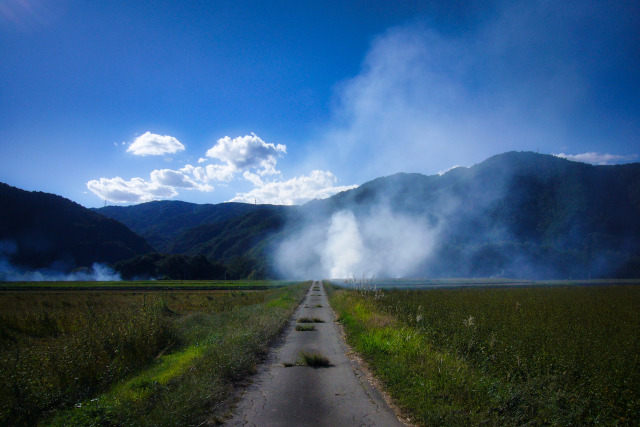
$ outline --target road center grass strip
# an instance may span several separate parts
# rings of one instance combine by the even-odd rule
[[[640,287],[634,286],[577,287],[463,290],[393,291],[386,290],[374,291],[335,290],[327,287],[331,302],[345,328],[349,343],[363,356],[395,400],[419,425],[472,425],[489,424],[510,425],[543,424],[569,425],[600,424],[639,425],[640,418]]]

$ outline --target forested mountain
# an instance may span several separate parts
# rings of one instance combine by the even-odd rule
[[[255,209],[254,205],[238,203],[206,204],[197,204],[178,201],[155,201],[126,207],[118,206],[109,206],[95,210],[98,212],[121,222],[142,236],[157,250],[161,252],[169,252],[174,239],[187,230],[200,225],[217,223],[251,211]]]
[[[60,196],[41,192],[29,192],[0,183],[0,255],[4,261],[26,268],[55,268],[61,271],[83,266],[90,266],[94,263],[112,263],[150,252],[154,249],[142,238],[117,221],[99,214]]]
[[[326,276],[344,271],[398,277],[472,277],[555,278],[640,277],[640,164],[594,166],[536,153],[512,152],[498,155],[469,168],[458,167],[440,175],[400,174],[379,178],[325,200],[315,200],[303,206],[278,206],[231,203],[204,205],[173,201],[153,202],[127,207],[105,207],[92,212],[58,196],[25,192],[5,185],[1,186],[0,239],[15,242],[19,249],[12,254],[14,261],[37,266],[56,261],[60,253],[82,266],[95,261],[120,262],[118,270],[128,277],[142,276],[188,278]],[[152,248],[125,227],[98,214],[115,218],[152,243],[161,254],[143,255]]]
[[[272,260],[265,251],[269,242],[276,239],[287,223],[290,216],[297,212],[298,207],[231,203],[224,203],[216,205],[201,205],[176,201],[160,201],[125,207],[108,207],[97,209],[96,211],[119,220],[154,244],[158,251],[171,255],[183,255],[189,257],[204,256],[213,263],[216,273],[209,278],[257,278],[273,275]],[[141,277],[145,268],[150,271],[147,276],[160,277],[167,275],[166,258],[155,259],[153,268],[144,266],[151,266],[149,255],[132,261],[133,265],[122,263],[117,268],[127,277]],[[177,258],[172,257],[172,263],[177,264]],[[173,273],[172,278],[182,278]],[[136,273],[126,272],[128,268]]]

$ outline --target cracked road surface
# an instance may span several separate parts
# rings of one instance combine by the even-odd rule
[[[371,386],[358,363],[346,357],[346,348],[335,324],[322,282],[315,282],[309,291],[304,302],[296,311],[281,344],[272,351],[266,362],[242,396],[231,418],[225,425],[237,426],[402,426],[391,409],[387,406],[379,392]],[[332,367],[314,368],[306,366],[285,367],[285,363],[293,363],[297,361],[302,350],[319,352],[330,360]],[[320,318],[326,323],[314,323],[316,331],[295,331],[296,321],[300,317]]]

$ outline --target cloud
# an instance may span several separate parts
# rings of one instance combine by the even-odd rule
[[[296,177],[286,181],[274,181],[266,183],[251,191],[246,193],[239,193],[230,201],[237,202],[253,203],[255,201],[264,204],[291,205],[303,203],[313,199],[322,199],[327,198],[339,192],[348,190],[358,187],[354,185],[348,186],[335,186],[337,179],[330,171],[313,170],[309,175]],[[256,179],[258,176],[251,174],[244,176],[258,186],[259,182]]]
[[[638,154],[624,155],[618,155],[605,153],[589,152],[573,155],[563,153],[555,154],[555,156],[569,160],[597,165],[608,165],[632,162],[638,158]]]
[[[243,173],[243,177],[247,180],[253,183],[255,186],[260,187],[264,185],[264,183],[260,176],[247,171]]]
[[[191,189],[197,189],[201,191],[212,191],[214,187],[204,184],[202,184],[184,174],[182,170],[178,171],[167,169],[163,169],[161,170],[155,170],[151,172],[151,181],[163,186],[184,188]],[[187,171],[192,170],[186,166],[183,170]],[[195,167],[192,172],[196,173]]]
[[[466,168],[465,166],[457,165],[456,165],[447,169],[437,172],[437,175],[441,176],[455,169],[460,168]]]
[[[185,146],[174,137],[166,135],[163,136],[147,132],[136,138],[132,144],[128,147],[127,152],[130,152],[135,155],[145,156],[154,155],[162,155],[172,153],[174,153],[185,150]]]
[[[87,188],[102,199],[117,203],[142,203],[154,200],[169,199],[178,195],[177,188],[202,191],[214,191],[213,187],[189,176],[189,172],[194,175],[196,169],[191,166],[178,171],[168,169],[156,170],[151,172],[149,181],[137,177],[127,181],[120,177],[110,178],[103,178],[87,182]]]
[[[141,203],[161,199],[168,199],[174,197],[178,194],[175,188],[161,185],[158,183],[146,181],[141,178],[133,178],[127,181],[120,177],[113,178],[101,178],[98,180],[92,180],[87,183],[87,188],[102,199],[118,203]]]
[[[213,165],[207,165],[205,168],[207,179],[210,179],[224,182],[228,182],[232,180],[237,170],[235,166],[231,164],[222,165],[217,164]]]
[[[120,177],[92,180],[87,183],[87,188],[102,199],[117,203],[140,203],[162,199],[169,199],[178,195],[178,190],[182,189],[208,192],[215,190],[210,181],[231,182],[240,172],[245,180],[253,184],[256,188],[246,193],[237,193],[231,201],[253,203],[257,200],[261,203],[290,205],[303,203],[313,199],[323,199],[357,186],[337,186],[337,177],[328,171],[314,170],[308,175],[299,176],[285,181],[266,179],[271,176],[282,174],[275,169],[279,157],[286,153],[286,145],[267,143],[253,134],[232,139],[226,136],[218,141],[206,154],[208,158],[222,160],[222,164],[199,165],[209,160],[200,158],[196,166],[188,164],[178,170],[168,169],[157,169],[152,171],[148,180],[138,177],[127,180]],[[157,136],[147,133],[135,141],[157,140]],[[136,149],[143,147],[141,143]]]
[[[206,157],[217,159],[226,163],[227,170],[237,172],[255,169],[262,176],[279,174],[280,172],[275,169],[277,158],[286,153],[286,146],[281,144],[266,143],[256,135],[252,133],[243,137],[239,137],[232,139],[227,136],[218,140],[214,146],[206,152]]]

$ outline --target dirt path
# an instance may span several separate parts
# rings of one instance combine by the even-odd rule
[[[324,288],[320,282],[316,282],[307,295],[305,301],[297,310],[281,345],[274,349],[259,373],[241,397],[232,417],[225,425],[236,426],[383,426],[402,426],[392,411],[385,403],[378,391],[371,386],[357,363],[348,359],[345,353],[345,346],[333,321],[333,317]],[[327,357],[333,366],[322,368],[313,368],[306,366],[285,367],[286,363],[296,362],[302,350],[316,351]],[[295,330],[296,320],[303,317],[324,319],[326,323],[314,323],[316,330],[304,332]]]

